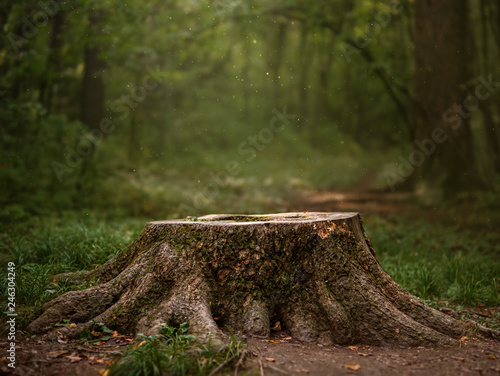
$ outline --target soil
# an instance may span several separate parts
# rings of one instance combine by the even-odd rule
[[[500,375],[500,343],[495,341],[480,341],[474,338],[464,340],[459,347],[451,348],[431,348],[427,347],[403,348],[367,346],[360,344],[352,346],[326,346],[305,344],[295,340],[284,330],[271,335],[270,339],[247,338],[249,354],[240,375],[258,375],[261,363],[265,375],[360,375],[376,376],[381,375],[415,376],[474,375],[483,376],[492,375]],[[5,357],[0,360],[0,375],[38,376],[75,375],[91,376],[100,375],[110,361],[130,343],[131,337],[122,336],[94,345],[82,345],[76,340],[61,342],[47,340],[46,336],[20,339],[16,349],[16,370],[8,369]],[[7,348],[7,342],[1,342],[0,347]]]
[[[462,338],[457,347],[420,347],[412,348],[367,346],[362,344],[351,346],[325,346],[302,343],[292,338],[286,330],[271,333],[270,339],[247,338],[249,355],[239,374],[247,374],[258,375],[261,367],[265,375],[363,375],[377,376],[382,375],[414,376],[425,375],[439,376],[443,375],[500,375],[500,342],[480,340],[476,338]],[[75,340],[67,340],[63,338],[49,340],[46,335],[18,338],[16,350],[16,366],[14,370],[7,366],[7,360],[2,353],[0,360],[0,375],[90,375],[100,375],[106,367],[107,362],[111,361],[133,341],[131,336],[116,335],[108,341],[97,344],[82,344]],[[327,211],[339,211],[354,210],[363,213],[394,214],[402,209],[416,210],[411,197],[405,194],[398,195],[363,192],[344,193],[340,192],[310,193],[304,195],[291,204],[291,210]],[[0,339],[0,348],[7,348],[8,344],[4,339]]]

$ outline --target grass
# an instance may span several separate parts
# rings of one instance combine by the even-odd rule
[[[500,236],[487,235],[470,231],[458,231],[438,224],[399,218],[395,221],[373,216],[367,223],[366,229],[383,267],[395,280],[410,292],[424,300],[439,301],[448,301],[462,305],[476,306],[480,304],[484,306],[500,305]]]
[[[16,266],[16,308],[20,315],[21,327],[28,323],[39,311],[42,304],[62,293],[69,290],[68,286],[52,281],[52,276],[58,273],[82,270],[90,270],[103,263],[115,255],[136,238],[143,226],[145,221],[136,219],[126,219],[119,223],[99,221],[94,215],[84,215],[82,219],[72,215],[68,215],[63,218],[52,218],[36,219],[13,226],[4,228],[4,232],[0,234],[0,264],[5,265],[9,262],[14,262]],[[1,273],[2,298],[6,297],[7,273]],[[72,286],[71,289],[86,288],[83,286]]]
[[[235,364],[246,350],[246,343],[231,334],[228,344],[221,347],[213,347],[209,344],[202,344],[192,335],[188,334],[189,327],[187,323],[183,323],[177,328],[164,325],[161,335],[155,336],[141,336],[138,343],[129,346],[125,351],[104,373],[108,376],[160,376],[166,374],[174,376],[193,375],[210,375],[216,368],[218,372]]]

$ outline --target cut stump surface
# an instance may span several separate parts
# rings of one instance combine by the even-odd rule
[[[267,337],[276,324],[288,330],[294,338],[302,341],[325,344],[342,344],[361,343],[381,345],[386,344],[409,346],[457,344],[459,337],[477,335],[500,340],[499,333],[473,322],[464,323],[425,305],[392,280],[380,265],[365,233],[359,213],[284,213],[267,215],[218,215],[147,223],[139,237],[122,252],[94,271],[57,276],[75,284],[85,282],[93,284],[90,288],[65,293],[46,304],[44,313],[27,327],[34,332],[47,332],[64,319],[78,324],[75,333],[91,327],[93,319],[123,333],[159,334],[162,324],[175,325],[189,321],[191,332],[202,338],[219,339],[219,325],[256,336]]]

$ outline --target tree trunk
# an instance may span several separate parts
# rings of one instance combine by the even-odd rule
[[[60,280],[67,280],[77,283],[85,281],[95,285],[85,290],[67,292],[46,304],[45,312],[27,328],[34,332],[45,332],[64,319],[78,324],[76,329],[65,328],[67,335],[73,336],[85,328],[91,328],[93,319],[119,331],[154,335],[159,333],[162,323],[173,325],[189,321],[191,331],[199,337],[217,342],[221,325],[253,335],[267,337],[271,328],[278,320],[296,340],[326,344],[338,343],[395,344],[409,346],[459,344],[455,339],[473,333],[500,339],[500,333],[474,323],[463,323],[425,305],[393,281],[380,265],[364,232],[359,213],[287,213],[268,215],[215,215],[183,220],[174,220],[148,223],[139,237],[121,253],[99,268],[89,272],[56,276]]]
[[[463,108],[467,92],[461,87],[471,78],[468,71],[468,23],[467,0],[443,0],[439,1],[417,0],[415,4],[415,52],[416,56],[415,93],[416,104],[413,119],[414,137],[422,143],[432,139],[433,132],[441,128],[446,136],[446,141],[437,145],[434,152],[422,162],[417,160],[415,164],[419,166],[419,174],[426,186],[432,189],[440,190],[446,195],[452,194],[458,191],[477,188],[483,186],[476,170],[472,135],[469,122],[470,113]]]

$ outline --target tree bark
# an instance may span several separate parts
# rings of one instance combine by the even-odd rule
[[[467,0],[443,0],[439,1],[417,0],[415,4],[415,47],[416,61],[415,84],[415,104],[413,120],[414,137],[420,141],[431,139],[434,130],[441,128],[446,135],[446,141],[436,145],[435,151],[422,162],[416,162],[420,167],[418,173],[414,177],[421,178],[428,188],[441,190],[446,196],[462,190],[478,188],[483,186],[476,169],[472,135],[469,122],[470,112],[463,109],[467,92],[461,87],[471,78],[468,69],[468,23]]]
[[[409,346],[458,344],[460,336],[478,334],[499,340],[500,333],[474,323],[463,323],[425,305],[393,281],[380,265],[364,232],[359,213],[286,213],[269,215],[214,215],[198,218],[147,223],[139,237],[121,253],[99,268],[89,272],[61,275],[55,278],[79,283],[86,281],[95,285],[85,290],[67,292],[47,304],[44,313],[29,325],[28,330],[44,333],[66,318],[77,324],[75,329],[65,328],[68,334],[76,335],[81,330],[91,328],[93,319],[119,331],[154,335],[160,332],[162,323],[172,325],[189,322],[191,332],[203,339],[209,337],[216,342],[220,335],[218,327],[227,325],[233,330],[264,337],[269,336],[271,328],[278,320],[296,340],[325,344],[348,344],[359,342],[370,344],[395,344]]]

